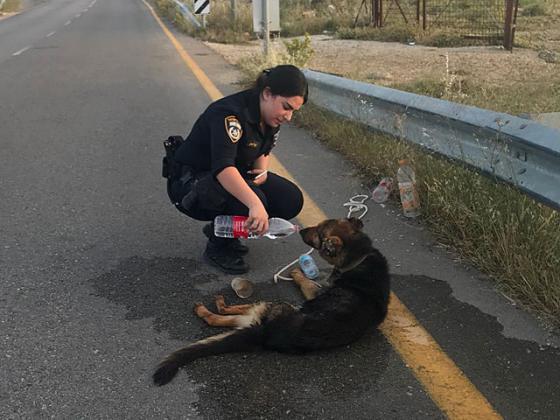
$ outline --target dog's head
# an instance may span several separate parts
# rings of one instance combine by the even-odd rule
[[[347,219],[329,219],[322,222],[316,226],[306,228],[301,230],[300,234],[304,242],[310,246],[318,250],[321,257],[334,266],[340,268],[344,267],[348,262],[348,256],[356,257],[361,254],[360,250],[366,250],[371,246],[371,242],[367,236],[362,232],[363,224],[358,218],[349,218]]]

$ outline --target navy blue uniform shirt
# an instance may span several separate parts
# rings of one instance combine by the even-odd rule
[[[225,168],[229,166],[235,166],[243,177],[247,177],[247,171],[252,169],[256,159],[262,155],[268,155],[275,144],[278,135],[279,127],[274,128],[266,126],[264,134],[259,127],[260,115],[259,93],[251,89],[225,97],[211,104],[197,120],[186,140],[175,153],[177,161],[192,168],[195,173],[210,171],[215,176]]]

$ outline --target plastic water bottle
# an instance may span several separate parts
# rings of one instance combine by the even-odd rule
[[[420,205],[419,196],[416,187],[416,181],[415,174],[407,159],[399,160],[399,168],[397,172],[397,178],[403,211],[404,216],[412,218],[417,217],[420,213]]]
[[[319,275],[319,270],[314,260],[309,254],[304,254],[299,257],[299,264],[302,270],[306,277],[310,279],[316,279]]]
[[[386,177],[381,180],[378,185],[374,190],[372,194],[372,199],[377,203],[381,203],[385,202],[388,198],[392,189],[393,179],[389,177]]]
[[[255,239],[261,237],[257,234],[249,231],[245,226],[247,218],[246,216],[241,216],[219,215],[214,220],[214,233],[217,237],[234,238],[246,238]],[[269,230],[263,235],[271,239],[275,239],[288,236],[298,231],[299,231],[299,226],[295,225],[288,221],[280,218],[269,218]]]

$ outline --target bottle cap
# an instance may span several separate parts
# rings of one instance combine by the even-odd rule
[[[234,291],[239,297],[244,299],[250,297],[253,293],[253,284],[248,280],[242,277],[235,277],[231,282],[231,286]]]

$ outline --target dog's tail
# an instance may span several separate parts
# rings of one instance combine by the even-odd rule
[[[177,373],[179,368],[197,359],[213,355],[236,352],[251,351],[261,346],[262,338],[262,329],[258,326],[254,326],[232,331],[212,336],[188,345],[168,355],[158,366],[153,376],[154,384],[161,386],[167,384],[174,378]]]

